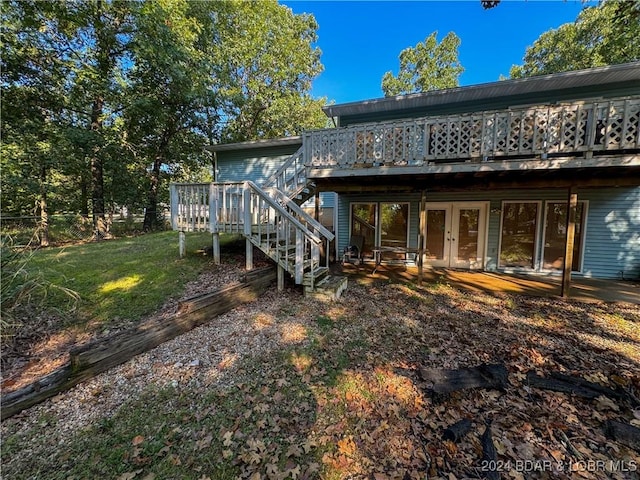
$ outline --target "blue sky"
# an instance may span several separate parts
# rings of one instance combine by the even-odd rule
[[[322,50],[322,62],[326,70],[314,81],[312,93],[314,97],[326,97],[329,102],[343,103],[382,97],[381,80],[385,72],[391,70],[395,75],[399,66],[398,56],[403,49],[424,40],[432,31],[438,31],[438,41],[452,30],[460,38],[459,59],[465,70],[460,77],[460,85],[468,85],[497,81],[501,75],[508,76],[512,64],[521,64],[526,49],[544,32],[569,22],[573,22],[585,4],[580,0],[551,1],[531,0],[504,0],[495,8],[484,11],[479,0],[467,1],[320,1],[280,0],[296,13],[312,13],[319,25],[317,46]]]

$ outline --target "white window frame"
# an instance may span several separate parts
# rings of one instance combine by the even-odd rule
[[[499,234],[498,244],[497,265],[498,269],[508,273],[512,271],[515,272],[521,271],[528,272],[533,272],[538,271],[540,254],[540,242],[542,215],[543,200],[524,200],[503,200],[501,204],[501,214]],[[518,203],[534,203],[537,205],[536,226],[534,236],[534,247],[532,268],[503,266],[501,264],[502,242],[504,221],[505,205],[510,204],[516,204]]]

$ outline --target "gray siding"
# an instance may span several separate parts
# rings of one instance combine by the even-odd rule
[[[623,273],[625,278],[640,278],[640,186],[638,187],[598,189],[583,189],[578,192],[579,201],[587,201],[587,213],[585,229],[584,258],[581,272],[574,274],[597,278],[620,278]],[[566,201],[568,192],[564,189],[548,189],[544,190],[523,189],[486,192],[441,192],[427,193],[427,202],[490,201],[486,270],[496,270],[499,248],[502,202],[507,201],[541,201],[541,211],[544,211],[546,201]],[[348,244],[350,231],[349,220],[351,202],[376,202],[381,201],[410,202],[410,212],[409,243],[413,248],[417,245],[419,206],[420,194],[403,194],[338,195],[337,251],[339,255]],[[540,216],[537,255],[541,256],[542,244],[542,223],[544,219]]]
[[[589,208],[583,272],[585,276],[604,278],[617,278],[636,279],[640,278],[640,186],[631,188],[593,189],[585,190],[581,195],[579,191],[579,198],[589,200]]]
[[[299,147],[299,145],[287,146],[229,151],[217,152],[217,166],[218,170],[216,180],[220,182],[233,182],[252,181],[257,184],[261,184],[283,164]]]

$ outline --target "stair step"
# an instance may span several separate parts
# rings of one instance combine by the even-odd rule
[[[328,275],[315,285],[314,290],[304,286],[304,295],[307,297],[315,298],[323,300],[335,300],[339,299],[348,286],[348,282],[347,277],[334,275]]]
[[[303,285],[310,287],[312,284],[317,285],[329,272],[329,267],[319,267],[311,271],[307,271],[303,276]]]

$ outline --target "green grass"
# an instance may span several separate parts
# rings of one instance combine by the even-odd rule
[[[192,280],[211,263],[211,258],[204,256],[202,249],[210,244],[211,238],[209,233],[192,233],[187,235],[187,253],[183,259],[178,256],[178,240],[176,232],[162,232],[133,237],[38,250],[31,258],[28,268],[39,272],[48,281],[55,285],[67,288],[78,293],[80,299],[75,312],[65,314],[66,323],[58,328],[73,326],[92,329],[108,329],[113,326],[134,323],[158,309],[168,299],[180,295],[188,281]],[[43,308],[57,309],[66,300],[54,292],[44,303]],[[222,244],[233,241],[236,237],[222,237]]]

